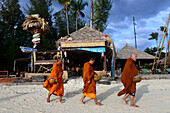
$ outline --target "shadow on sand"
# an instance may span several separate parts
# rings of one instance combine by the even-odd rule
[[[105,92],[101,93],[102,94],[97,95],[97,99],[101,101],[98,102],[101,102],[106,99],[111,95],[117,91],[118,91],[122,90],[119,88],[123,85],[118,85],[120,86],[113,87],[109,89]],[[92,99],[89,99],[85,101],[83,102],[87,102],[91,100]]]
[[[11,97],[0,98],[0,102],[6,101],[11,99],[16,98],[22,96],[26,94],[29,94],[27,93],[18,93],[17,95],[9,96]]]
[[[106,99],[111,95],[117,91],[118,91],[122,90],[119,88],[123,85],[118,85],[120,86],[113,87],[109,89],[105,92],[102,93],[97,96],[97,97],[100,101],[101,102]]]
[[[136,97],[135,102],[136,104],[142,97],[145,93],[149,93],[149,92],[148,88],[149,84],[145,84],[147,85],[144,85],[138,88],[136,94],[135,99]]]
[[[72,98],[77,95],[79,94],[83,94],[82,89],[81,88],[77,90],[72,92],[67,92],[65,95],[66,98]]]

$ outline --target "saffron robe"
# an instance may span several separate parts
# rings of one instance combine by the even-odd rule
[[[63,96],[64,94],[64,90],[63,81],[61,73],[63,72],[61,65],[62,64],[60,64],[57,62],[53,64],[53,68],[49,77],[44,83],[43,86],[45,88],[49,91],[50,94],[54,94],[58,96],[60,95]],[[59,81],[55,83],[54,84],[50,84],[49,81],[50,79],[54,79]]]
[[[97,73],[95,73],[92,65],[88,62],[87,62],[84,64],[83,75],[84,89],[81,91],[83,91],[83,95],[88,97],[92,99],[95,98],[97,98],[96,93],[96,82],[94,80],[94,75]],[[88,81],[91,81],[89,84]]]
[[[136,92],[136,83],[135,83],[132,81],[133,77],[137,75],[138,73],[138,71],[136,67],[132,58],[131,58],[127,59],[127,60],[125,64],[124,69],[121,76],[121,82],[123,83],[124,87],[124,89],[119,92],[118,95],[119,96],[124,95],[122,94],[128,93],[132,94]]]

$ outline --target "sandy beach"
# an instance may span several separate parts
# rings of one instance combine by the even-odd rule
[[[122,97],[117,97],[117,94],[123,87],[121,83],[118,83],[109,85],[97,84],[97,95],[99,102],[103,103],[105,105],[101,106],[95,106],[94,101],[88,98],[85,99],[85,105],[81,104],[80,105],[79,99],[81,98],[82,94],[83,83],[82,78],[79,78],[75,79],[71,79],[65,84],[64,85],[65,90],[64,94],[65,94],[63,98],[66,99],[66,102],[62,104],[56,103],[56,101],[59,98],[53,95],[51,98],[51,102],[49,103],[46,102],[47,95],[48,91],[41,86],[43,85],[6,85],[0,84],[0,113],[170,113],[170,79],[150,80],[144,80],[141,82],[137,84],[137,86],[136,101],[135,99],[136,104],[140,106],[140,108],[132,108],[128,106],[130,105],[124,105],[122,101],[121,100]]]

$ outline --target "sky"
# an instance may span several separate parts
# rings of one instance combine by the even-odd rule
[[[159,33],[158,40],[161,38],[162,32],[159,30],[160,26],[165,26],[166,21],[170,12],[170,0],[112,0],[112,8],[110,11],[110,15],[108,19],[108,25],[104,33],[109,35],[111,37],[114,42],[116,49],[120,50],[124,47],[126,43],[131,46],[135,47],[134,31],[133,22],[133,16],[135,16],[135,19],[137,24],[136,28],[137,36],[136,34],[137,40],[137,47],[138,49],[143,51],[148,47],[155,47],[156,45],[156,41],[154,40],[148,40],[149,36],[152,32],[157,32]],[[90,0],[83,0],[87,2],[88,2],[88,6],[85,8],[83,12],[85,13],[86,17],[84,18],[87,23],[87,25],[89,25],[89,21],[88,17],[90,16]],[[53,2],[52,8],[54,9],[53,13],[57,12],[58,11],[63,8],[63,6],[58,4],[58,2]],[[21,8],[25,7],[25,4],[28,3],[28,0],[20,0]],[[167,39],[164,45],[166,48],[167,41]]]

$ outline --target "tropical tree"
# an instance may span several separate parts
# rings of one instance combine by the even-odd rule
[[[12,70],[13,66],[13,61],[17,58],[25,57],[22,53],[19,48],[19,46],[23,45],[23,46],[28,44],[28,38],[27,40],[28,34],[27,32],[22,30],[22,23],[24,22],[25,18],[20,8],[19,1],[20,0],[1,0],[0,3],[0,34],[1,44],[2,44],[0,47],[2,46],[2,48],[0,49],[1,55],[0,54],[1,59],[0,64],[0,69],[3,69]]]
[[[144,51],[145,52],[154,56],[155,56],[157,51],[157,47],[150,47],[152,48],[147,47]],[[161,52],[161,54],[160,58],[164,58],[165,56],[165,52]],[[157,56],[158,57],[160,53],[161,49],[162,48],[159,48]],[[164,49],[163,47],[162,50]]]
[[[167,27],[161,26],[160,29],[160,31],[162,31],[166,32],[167,31]],[[165,27],[165,31],[164,29]],[[166,35],[167,35],[167,34],[166,33]]]
[[[70,7],[71,1],[73,0],[55,0],[53,1],[58,1],[59,3],[60,4],[64,6],[65,7],[58,12],[56,13],[62,13],[60,12],[65,11],[67,22],[67,34],[71,33],[69,31],[69,18],[68,14]]]
[[[59,38],[67,35],[67,28],[66,30],[67,25],[65,24],[67,20],[66,21],[66,16],[64,12],[59,12],[61,13],[56,13],[52,16],[54,16],[54,24],[55,22],[54,26],[57,32],[57,37]],[[70,21],[69,25],[70,33],[74,32],[75,30],[76,32],[76,26],[75,22],[72,22],[76,20],[76,17],[74,13],[70,12],[69,17],[69,23]],[[78,18],[77,23],[78,23],[77,26],[78,28],[82,28],[85,24],[85,22],[82,18]]]
[[[76,32],[78,30],[78,26],[77,23],[79,15],[82,17],[85,17],[85,14],[81,11],[84,10],[85,6],[88,6],[88,3],[87,2],[83,2],[83,0],[76,0],[78,1],[74,0],[73,0],[71,4],[71,9],[76,16]]]
[[[94,5],[94,13],[93,17],[94,21],[93,19],[93,24],[94,28],[98,30],[99,28],[102,33],[106,28],[107,26],[107,20],[109,16],[109,12],[112,6],[112,1],[110,0],[97,0],[97,1]]]
[[[156,40],[157,48],[158,46],[158,33],[156,31],[155,33],[153,32],[148,36],[152,36],[147,40]]]

